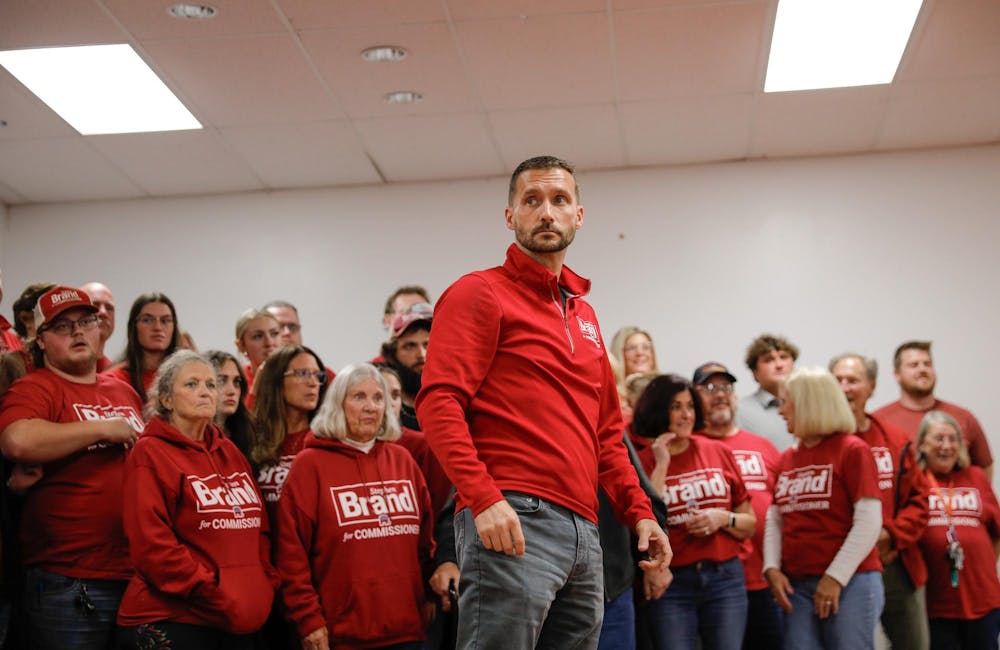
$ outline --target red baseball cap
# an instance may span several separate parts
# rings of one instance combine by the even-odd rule
[[[433,308],[431,304],[426,302],[412,304],[407,310],[402,313],[393,320],[392,327],[393,338],[397,339],[416,323],[422,322],[431,323],[433,318]]]
[[[69,309],[84,308],[91,312],[97,312],[98,308],[94,306],[88,294],[79,289],[67,286],[56,286],[43,294],[38,300],[35,309],[35,322],[36,328],[40,329],[45,325],[52,322],[58,316]]]

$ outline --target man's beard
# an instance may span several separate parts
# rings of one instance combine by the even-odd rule
[[[562,233],[553,225],[540,224],[529,232],[518,227],[515,232],[518,243],[526,250],[536,253],[548,253],[561,251],[568,247],[575,237],[575,231],[571,228]],[[558,240],[536,240],[535,235],[543,232],[551,232],[558,235]]]
[[[932,381],[927,388],[917,385],[916,383],[910,382],[905,383],[902,387],[904,391],[909,395],[916,398],[924,398],[933,394],[934,392],[936,382]]]
[[[709,412],[706,420],[709,425],[718,427],[731,425],[733,421],[733,415],[732,410],[728,407],[724,408],[714,409]]]
[[[397,363],[394,365],[400,377],[401,387],[403,394],[414,399],[420,390],[421,386],[422,371],[418,371],[405,367]]]

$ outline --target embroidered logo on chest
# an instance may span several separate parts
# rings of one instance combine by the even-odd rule
[[[583,338],[592,342],[599,348],[601,348],[597,329],[594,323],[583,319],[577,315],[578,324]]]
[[[981,499],[978,489],[970,487],[957,487],[950,490],[945,487],[942,491],[944,497],[948,499],[952,517],[966,516],[971,517],[978,517],[982,514]],[[929,508],[931,516],[945,516],[947,511],[944,499],[934,492],[929,493]]]
[[[330,492],[337,515],[339,525],[370,523],[386,526],[397,520],[420,520],[414,486],[410,480],[393,480],[331,487]]]
[[[737,450],[733,449],[732,453],[736,461],[745,484],[748,490],[755,491],[767,491],[767,480],[768,476],[762,453],[757,451],[749,450]]]

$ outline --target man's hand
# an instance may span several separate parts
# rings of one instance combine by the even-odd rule
[[[329,650],[329,645],[328,632],[326,626],[315,630],[305,637],[302,641],[302,646],[303,650]]]
[[[647,600],[655,600],[660,598],[672,582],[673,574],[669,568],[665,567],[661,569],[653,569],[644,571],[643,580],[644,595]]]
[[[525,543],[519,519],[516,513],[505,499],[490,506],[474,517],[475,524],[481,540],[486,549],[520,557],[524,555]]]
[[[884,565],[891,564],[899,556],[899,551],[893,547],[893,542],[890,533],[883,527],[876,542],[876,548],[878,552],[880,561]]]
[[[645,571],[652,571],[661,570],[669,567],[673,555],[668,536],[653,519],[642,519],[636,524],[635,531],[638,537],[637,547],[640,553],[647,553],[649,559],[644,559],[639,562],[639,566]]]
[[[778,569],[773,567],[766,570],[764,575],[770,586],[771,593],[779,607],[786,613],[791,613],[792,607],[789,597],[794,591],[786,575]]]
[[[439,596],[441,605],[442,612],[449,612],[451,608],[450,590],[453,584],[456,595],[459,582],[460,574],[459,568],[457,564],[453,562],[444,562],[436,568],[429,580],[429,584],[433,592]]]
[[[136,442],[138,435],[127,419],[120,417],[116,417],[100,421],[101,425],[106,428],[105,439],[108,442],[114,444],[122,444],[127,448],[132,447]]]

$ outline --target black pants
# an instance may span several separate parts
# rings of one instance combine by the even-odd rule
[[[163,649],[208,650],[253,650],[254,644],[253,639],[254,635],[233,635],[217,628],[165,621],[119,628],[120,650],[159,650]]]

